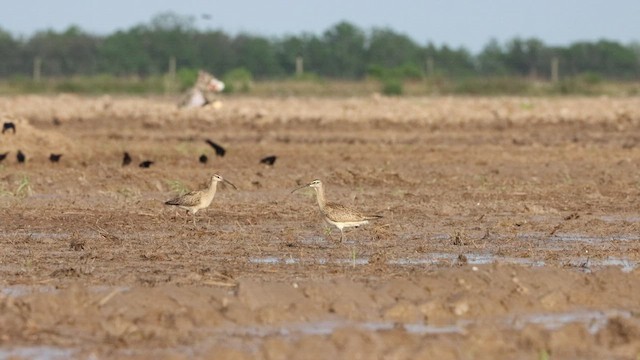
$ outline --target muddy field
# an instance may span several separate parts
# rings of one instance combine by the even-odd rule
[[[170,98],[81,98],[76,96],[0,98],[0,121],[15,123],[17,132],[0,134],[0,153],[11,152],[0,164],[0,358],[103,358],[368,359],[585,358],[634,359],[640,356],[640,171],[640,98],[427,98],[279,99],[227,98],[220,109],[177,110]],[[311,188],[290,195],[291,190],[318,177],[324,181],[329,199],[385,218],[347,233],[342,243],[339,231],[322,222]],[[162,203],[178,193],[197,188],[216,172],[239,187],[221,186],[210,208],[197,214],[197,225],[183,212]],[[221,158],[203,141],[208,138],[224,146],[228,152]],[[272,167],[258,162],[267,155],[279,156]],[[131,153],[133,164],[122,167],[123,151]],[[63,153],[60,163],[48,162],[50,153]],[[25,164],[15,161],[18,148],[28,157]],[[155,161],[147,170],[136,165],[143,160]],[[198,162],[201,154],[209,156],[208,164]]]

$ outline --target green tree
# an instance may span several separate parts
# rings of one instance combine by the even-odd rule
[[[21,71],[21,55],[22,49],[20,43],[14,39],[10,33],[0,29],[0,54],[3,54],[0,58],[0,76],[5,77]]]
[[[411,65],[421,67],[423,59],[421,57],[422,49],[412,39],[405,35],[397,33],[390,29],[375,28],[371,34],[368,43],[367,60],[369,64],[376,64],[385,67],[397,67],[405,65]]]
[[[50,30],[36,33],[24,46],[24,56],[23,61],[28,64],[32,64],[33,59],[37,56],[43,59],[43,74],[58,76],[78,74],[91,74],[95,72],[98,60],[98,53],[99,39],[84,32],[76,26],[72,26],[60,33]]]
[[[326,45],[326,49],[321,63],[316,64],[321,69],[320,73],[331,77],[354,78],[360,78],[366,73],[366,63],[365,59],[366,49],[365,47],[366,39],[364,32],[355,26],[347,22],[340,22],[325,32],[322,39]]]

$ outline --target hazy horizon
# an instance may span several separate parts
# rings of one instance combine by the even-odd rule
[[[467,0],[437,1],[421,1],[397,0],[393,2],[354,0],[348,2],[333,0],[294,2],[283,0],[264,1],[248,0],[211,2],[192,0],[175,1],[163,0],[138,0],[133,7],[133,1],[115,0],[108,2],[93,3],[77,0],[61,0],[56,2],[34,0],[21,2],[13,2],[0,13],[0,28],[18,36],[32,36],[35,32],[52,29],[60,32],[73,24],[92,34],[105,35],[140,24],[147,23],[157,14],[170,11],[180,15],[194,16],[196,29],[222,30],[232,35],[244,32],[269,37],[279,37],[305,33],[320,34],[340,21],[347,21],[365,30],[384,27],[409,36],[421,46],[430,42],[457,48],[461,46],[477,54],[492,38],[502,42],[517,37],[525,38],[536,37],[548,45],[565,45],[578,41],[614,40],[626,44],[640,40],[640,22],[636,20],[640,11],[640,1],[614,0],[607,3],[594,0],[557,2],[552,0],[524,3],[501,0],[478,2]]]

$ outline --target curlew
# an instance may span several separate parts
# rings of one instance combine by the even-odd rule
[[[336,203],[326,201],[323,183],[317,179],[309,183],[293,190],[292,193],[306,187],[312,187],[315,191],[318,204],[325,221],[339,229],[341,233],[341,243],[344,239],[343,228],[353,227],[357,228],[362,225],[368,224],[370,220],[382,218],[380,215],[365,215],[355,210]]]
[[[193,215],[194,226],[196,222],[195,214],[200,210],[208,207],[211,203],[216,193],[217,186],[218,182],[225,182],[232,186],[235,189],[237,189],[235,185],[230,182],[219,175],[215,174],[210,177],[209,185],[205,188],[193,191],[165,202],[166,205],[172,205],[180,207]]]

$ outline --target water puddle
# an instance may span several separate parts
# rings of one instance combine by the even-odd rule
[[[550,266],[546,261],[532,258],[500,256],[489,254],[468,253],[464,254],[446,253],[432,253],[420,257],[391,259],[386,261],[386,265],[401,266],[434,266],[471,265],[484,265],[496,263],[538,267]],[[247,260],[253,264],[276,265],[343,265],[360,266],[370,264],[370,259],[365,257],[347,258],[307,258],[266,256],[268,257],[251,257]],[[630,272],[639,267],[639,261],[620,258],[592,259],[582,258],[570,258],[563,260],[558,260],[557,264],[565,266],[574,267],[589,271],[593,268],[604,267],[618,267],[624,272]]]
[[[578,259],[573,259],[566,262],[565,261],[565,265],[576,267],[580,268],[587,272],[591,272],[591,267],[605,267],[609,266],[618,267],[624,272],[630,272],[637,268],[640,262],[634,260],[622,259],[617,258],[595,259],[588,258],[580,260]]]
[[[10,359],[15,358],[20,359],[43,360],[50,360],[67,359],[71,358],[77,350],[71,349],[65,349],[48,346],[35,346],[31,347],[0,348],[0,359]]]
[[[632,316],[631,312],[622,310],[607,310],[603,311],[579,311],[563,313],[534,314],[523,316],[514,317],[510,322],[514,328],[520,330],[525,326],[531,324],[540,325],[549,330],[556,330],[566,325],[577,323],[584,324],[591,334],[595,334],[605,327],[608,323],[609,319],[616,317],[630,318]]]
[[[34,239],[68,239],[71,235],[70,233],[60,232],[37,232],[39,231],[31,232],[25,232],[21,231],[19,232],[3,232],[0,236],[2,238],[27,237]]]
[[[256,337],[280,336],[289,337],[304,335],[330,335],[343,328],[354,328],[362,330],[375,332],[401,329],[409,334],[422,335],[451,334],[464,334],[467,328],[474,327],[485,327],[489,325],[497,325],[504,328],[520,330],[528,325],[538,325],[548,330],[553,331],[570,324],[583,324],[591,334],[595,334],[605,327],[610,319],[616,317],[622,317],[627,318],[631,317],[631,312],[622,310],[611,310],[597,311],[584,310],[561,313],[543,313],[503,317],[495,319],[478,321],[468,320],[460,320],[453,324],[441,325],[432,325],[424,323],[410,323],[404,324],[392,322],[352,322],[339,320],[314,322],[294,324],[287,324],[279,326],[244,326],[217,328],[213,332],[217,335],[229,336]]]
[[[616,235],[604,237],[600,237],[577,234],[568,234],[558,233],[548,238],[553,241],[566,242],[578,242],[592,244],[598,244],[606,242],[615,241],[623,241],[627,242],[640,240],[640,236],[634,235]]]
[[[599,217],[599,219],[603,221],[612,223],[619,222],[624,222],[635,223],[640,222],[640,217],[638,216],[632,216],[612,215],[604,215]]]
[[[59,291],[56,287],[47,285],[24,285],[19,284],[15,285],[11,285],[0,287],[0,295],[11,297],[20,297],[42,293],[54,293]],[[89,291],[96,293],[107,293],[115,291],[122,292],[130,291],[130,287],[125,286],[116,287],[112,286],[98,285],[96,286],[89,287]]]
[[[407,265],[411,266],[422,265],[444,265],[459,264],[484,265],[498,262],[499,263],[525,265],[540,267],[541,266],[545,266],[545,261],[527,258],[509,257],[503,257],[490,254],[475,254],[471,253],[467,254],[439,253],[433,253],[417,258],[409,258],[397,259],[388,261],[388,264],[395,265]]]
[[[10,286],[0,287],[0,295],[12,297],[20,297],[29,295],[37,293],[52,293],[57,291],[55,287],[51,286],[43,285],[8,285]]]
[[[266,337],[276,335],[288,337],[298,335],[330,335],[340,329],[348,327],[368,331],[387,331],[395,329],[401,329],[411,334],[425,335],[432,334],[459,334],[463,333],[464,329],[461,325],[454,325],[438,326],[421,323],[409,324],[401,324],[390,322],[349,322],[338,320],[332,321],[324,321],[294,324],[288,324],[280,326],[253,326],[233,327],[218,329],[214,331],[217,335],[236,336]]]

